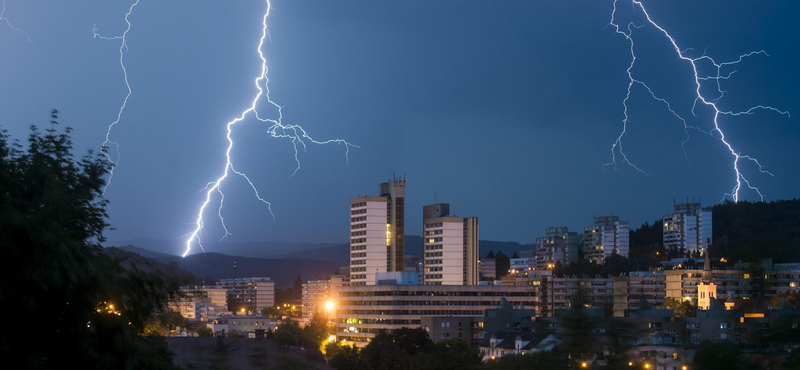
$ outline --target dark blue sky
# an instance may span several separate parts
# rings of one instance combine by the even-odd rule
[[[579,229],[591,224],[593,214],[615,213],[637,225],[657,218],[671,210],[672,199],[695,195],[711,206],[735,184],[730,155],[718,140],[695,132],[686,147],[690,165],[682,153],[683,125],[637,87],[630,100],[630,126],[624,142],[629,158],[652,175],[642,175],[628,167],[602,169],[620,129],[630,53],[625,39],[607,28],[613,1],[275,1],[268,22],[273,40],[263,50],[269,61],[272,99],[284,106],[284,123],[303,125],[316,139],[342,138],[362,147],[351,151],[348,166],[341,146],[311,146],[301,155],[302,167],[295,177],[291,143],[266,136],[264,123],[251,119],[235,127],[233,159],[273,205],[275,220],[240,179],[231,178],[224,184],[226,221],[235,241],[345,242],[348,237],[348,199],[364,191],[373,194],[392,171],[407,171],[407,231],[421,234],[421,207],[434,201],[450,202],[457,215],[481,217],[481,238],[529,243],[554,224]],[[142,1],[132,14],[126,61],[133,94],[113,137],[121,144],[122,158],[109,191],[112,241],[143,237],[175,239],[190,231],[206,183],[216,178],[224,166],[225,123],[248,107],[256,91],[252,81],[261,68],[256,50],[265,1]],[[106,35],[121,34],[129,1],[58,2],[7,0],[6,18],[32,35],[35,45],[0,23],[0,124],[14,136],[23,139],[29,124],[46,125],[49,108],[60,109],[62,124],[74,127],[75,147],[81,151],[98,147],[126,92],[118,62],[118,41],[92,40],[92,24]],[[753,50],[766,50],[772,57],[753,57],[728,70],[739,71],[723,84],[721,108],[735,111],[765,103],[800,115],[797,66],[800,29],[797,2],[701,1],[648,1],[648,12],[685,47],[727,61]],[[797,119],[759,110],[755,115],[720,120],[733,146],[758,158],[776,177],[761,175],[747,164],[743,172],[772,200],[800,197],[800,176]],[[689,119],[693,100],[693,82],[689,65],[677,59],[667,40],[651,26],[635,30],[638,59],[634,73]],[[214,240],[222,235],[213,205],[206,215],[205,238]],[[621,22],[645,23],[626,1],[620,0]],[[708,129],[710,115],[702,110],[689,122]],[[744,191],[743,199],[758,200],[756,193]]]

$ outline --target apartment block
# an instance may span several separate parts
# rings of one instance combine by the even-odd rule
[[[629,247],[629,221],[621,221],[618,216],[600,216],[594,218],[594,225],[584,228],[584,257],[588,260],[600,264],[604,263],[605,258],[613,254],[617,254],[624,257],[628,257]]]
[[[167,305],[168,309],[179,313],[186,319],[203,321],[207,321],[210,317],[232,313],[228,310],[227,297],[227,290],[221,287],[213,286],[182,286],[180,289],[180,295],[169,301]]]
[[[429,317],[475,318],[479,322],[484,314],[484,310],[498,307],[504,297],[514,305],[529,309],[538,305],[538,298],[531,287],[525,286],[451,286],[429,285],[377,285],[373,286],[355,286],[343,287],[339,293],[339,303],[336,319],[336,339],[354,343],[359,346],[364,346],[379,332],[383,330],[389,331],[405,327],[410,328],[422,328],[422,318]]]
[[[449,204],[442,203],[423,206],[423,246],[424,250],[423,263],[423,285],[477,285],[479,279],[478,264],[479,247],[478,226],[478,219],[474,217],[463,218],[449,215]]]
[[[578,261],[578,232],[569,232],[568,227],[551,227],[546,229],[545,236],[536,239],[536,249],[537,269],[552,269],[558,261],[565,265]]]
[[[349,286],[349,277],[344,275],[332,275],[330,279],[322,280],[311,280],[304,284],[302,290],[302,316],[305,318],[312,318],[317,312],[328,315],[332,315],[336,312],[327,312],[331,309],[335,310],[337,299],[339,289],[343,286]],[[333,308],[328,306],[329,301]]]
[[[275,283],[268,277],[253,277],[249,278],[234,278],[222,279],[216,284],[227,291],[227,300],[229,310],[239,313],[244,312],[250,314],[260,314],[263,309],[272,308],[275,304]]]
[[[663,216],[663,242],[665,249],[682,253],[698,253],[702,254],[706,247],[712,244],[713,240],[712,229],[712,213],[710,208],[702,208],[699,202],[688,202],[680,204],[674,204],[673,209],[673,213]]]
[[[393,179],[392,181],[380,184],[380,196],[363,196],[351,199],[350,204],[351,211],[350,219],[351,223],[350,242],[350,279],[352,285],[375,285],[375,273],[405,271],[404,256],[404,201],[405,179]]]

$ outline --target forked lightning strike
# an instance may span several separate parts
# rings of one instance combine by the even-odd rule
[[[131,28],[131,24],[128,18],[138,4],[140,0],[136,0],[130,7],[124,18],[127,26],[122,35],[109,37],[98,34],[96,24],[93,27],[93,38],[108,40],[121,40],[119,51],[119,62],[123,72],[124,80],[127,89],[127,93],[121,105],[115,120],[109,124],[104,141],[101,146],[103,154],[112,165],[107,182],[103,189],[104,195],[112,180],[114,174],[114,170],[120,159],[119,143],[111,140],[111,136],[113,127],[120,122],[123,112],[132,93],[131,87],[128,80],[128,74],[124,62],[124,56],[128,49],[126,37]],[[116,159],[112,159],[108,151],[109,145],[113,145],[117,154]]]
[[[2,0],[2,8],[0,11],[0,21],[4,21],[10,29],[17,32],[22,34],[26,37],[27,41],[32,43],[35,48],[35,43],[27,32],[12,25],[12,23],[5,17],[6,7],[6,0]]]
[[[731,192],[724,195],[723,199],[730,197],[734,202],[738,202],[740,198],[739,194],[743,185],[756,192],[763,202],[764,196],[758,188],[752,185],[740,170],[740,160],[746,160],[755,164],[759,172],[772,176],[756,158],[737,152],[727,140],[719,124],[720,115],[736,116],[753,114],[755,110],[771,110],[789,117],[789,112],[765,105],[757,105],[743,111],[736,112],[720,110],[717,103],[726,94],[722,89],[720,81],[730,79],[736,71],[723,75],[722,68],[740,63],[745,58],[757,55],[769,56],[764,50],[754,51],[739,56],[736,60],[728,62],[718,62],[704,53],[700,56],[693,58],[685,55],[691,48],[681,50],[672,36],[652,19],[640,0],[631,0],[634,7],[638,6],[642,11],[647,22],[668,38],[679,58],[690,63],[692,67],[696,89],[693,106],[691,111],[696,117],[695,110],[698,102],[714,110],[713,123],[713,128],[707,131],[691,125],[675,111],[667,100],[658,97],[647,84],[635,78],[632,73],[636,60],[634,49],[633,30],[645,27],[629,22],[626,27],[621,27],[615,19],[618,0],[614,0],[610,24],[618,34],[622,35],[630,44],[631,62],[627,69],[629,81],[626,95],[622,102],[623,106],[623,129],[611,148],[612,161],[603,166],[613,165],[615,169],[619,170],[618,164],[623,163],[627,164],[640,173],[647,174],[644,170],[631,162],[623,150],[622,140],[626,133],[629,121],[628,110],[628,102],[630,98],[632,89],[636,85],[642,86],[652,98],[665,104],[670,113],[683,122],[686,139],[681,143],[682,149],[689,138],[689,130],[695,130],[716,137],[714,133],[718,134],[719,140],[727,147],[733,158],[733,168],[736,175],[736,183]],[[701,95],[701,81],[715,81],[718,95],[712,99]],[[700,74],[698,63],[704,61],[711,63],[717,74],[706,76]],[[688,160],[684,148],[684,154]]]
[[[240,176],[246,181],[253,191],[256,199],[266,204],[272,214],[271,203],[261,197],[256,186],[245,173],[235,169],[231,157],[231,152],[234,144],[231,136],[233,125],[245,119],[251,112],[257,120],[270,124],[266,132],[273,138],[286,138],[290,140],[293,146],[297,165],[293,175],[300,169],[300,163],[298,155],[298,142],[305,151],[306,145],[305,140],[317,144],[337,143],[345,145],[345,158],[349,160],[348,156],[350,147],[359,147],[341,139],[334,139],[322,141],[312,139],[303,128],[297,125],[283,125],[281,106],[270,99],[268,72],[267,62],[262,50],[266,38],[271,38],[267,26],[267,20],[271,7],[270,1],[266,0],[266,11],[263,17],[262,26],[262,34],[258,46],[257,51],[261,61],[261,74],[255,78],[254,82],[258,91],[249,108],[245,110],[236,118],[227,123],[227,135],[228,145],[225,153],[226,161],[223,173],[217,180],[208,183],[205,189],[206,193],[205,199],[198,212],[195,227],[190,233],[183,236],[187,238],[184,257],[191,251],[192,243],[196,240],[198,245],[204,251],[200,235],[204,226],[203,213],[211,201],[212,194],[216,192],[220,194],[220,203],[217,213],[224,231],[223,239],[230,234],[225,224],[222,212],[224,197],[221,187],[222,183],[230,173]],[[277,109],[278,119],[262,118],[255,107],[262,96],[271,105]]]

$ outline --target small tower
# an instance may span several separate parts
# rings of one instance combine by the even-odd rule
[[[713,276],[710,265],[708,246],[706,246],[704,253],[705,260],[704,263],[704,268],[702,276],[702,280],[698,285],[698,309],[707,310],[711,307],[711,299],[716,299],[716,286],[713,282]]]
[[[237,261],[238,260],[234,259],[233,264],[233,276],[235,280],[237,277]]]

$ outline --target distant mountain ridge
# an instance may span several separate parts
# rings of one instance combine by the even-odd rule
[[[174,264],[198,277],[201,283],[210,284],[220,279],[234,277],[233,260],[237,261],[236,277],[268,277],[276,282],[276,287],[283,288],[291,286],[298,274],[303,281],[326,278],[335,273],[340,265],[327,261],[293,258],[258,258],[229,255],[211,252],[194,254],[184,257],[152,251],[136,246],[129,245],[118,247],[122,250],[139,254],[143,257],[152,259],[163,264]]]
[[[329,262],[339,266],[349,265],[350,251],[347,243],[283,243],[261,242],[232,242],[228,243],[218,243],[207,246],[206,250],[224,255],[257,258],[315,260]],[[185,247],[184,241],[167,241],[152,239],[135,239],[139,242],[133,242],[123,248],[153,259],[176,261],[183,252]],[[534,244],[521,244],[517,242],[505,242],[481,240],[479,245],[481,257],[485,255],[490,251],[501,252],[509,256],[518,251],[536,249]],[[423,255],[423,240],[421,236],[406,235],[405,246],[405,254]]]

